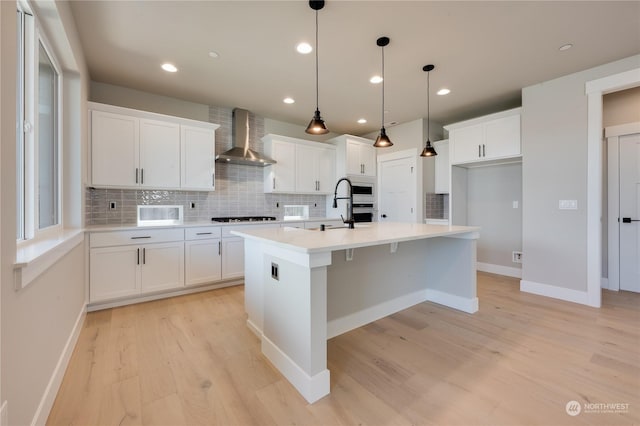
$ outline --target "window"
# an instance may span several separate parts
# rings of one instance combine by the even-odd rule
[[[59,112],[60,100],[60,74],[55,58],[47,47],[47,42],[38,29],[37,22],[31,14],[19,6],[18,11],[18,65],[16,162],[17,160],[17,240],[31,240],[58,230],[61,226],[60,179],[60,116]]]

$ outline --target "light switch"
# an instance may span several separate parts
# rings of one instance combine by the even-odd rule
[[[577,200],[559,200],[559,209],[562,210],[577,210]]]
[[[512,204],[512,208],[514,209],[518,209],[519,206],[519,202],[517,201],[513,201]]]

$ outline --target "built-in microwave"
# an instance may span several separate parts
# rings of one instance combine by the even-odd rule
[[[374,215],[376,204],[375,185],[373,182],[367,181],[368,182],[354,180],[352,183],[353,191],[353,210],[355,222],[374,222],[375,214]]]

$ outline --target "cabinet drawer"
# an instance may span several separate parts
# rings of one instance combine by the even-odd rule
[[[185,228],[185,240],[195,240],[206,239],[221,238],[221,227],[197,227],[195,228]]]
[[[179,229],[162,229],[158,230],[144,229],[131,230],[127,231],[103,232],[90,233],[90,248],[126,245],[180,241],[184,241],[184,229]]]

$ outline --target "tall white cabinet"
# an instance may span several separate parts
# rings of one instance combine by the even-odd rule
[[[215,131],[220,125],[90,102],[90,185],[98,187],[201,190],[210,191],[214,190]]]
[[[374,141],[364,138],[351,135],[342,135],[328,141],[336,146],[336,169],[339,177],[346,176],[353,176],[375,178],[376,174],[377,162],[376,149],[373,145]]]

